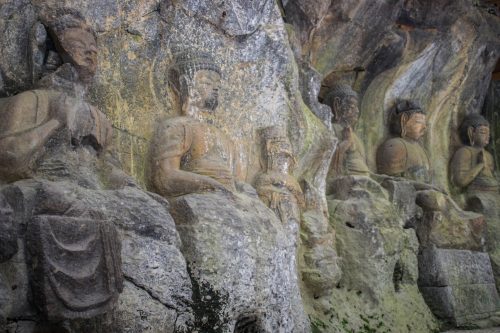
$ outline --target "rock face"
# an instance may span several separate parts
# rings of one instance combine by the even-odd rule
[[[332,330],[348,329],[357,331],[364,328],[393,329],[404,332],[427,332],[435,327],[434,319],[418,290],[417,281],[419,275],[417,257],[419,246],[415,230],[407,227],[409,221],[404,218],[414,215],[404,215],[404,210],[416,210],[414,201],[409,201],[397,206],[393,200],[402,200],[393,192],[389,192],[378,183],[365,176],[345,176],[336,179],[332,185],[333,193],[329,196],[330,222],[335,231],[338,253],[342,260],[342,276],[338,290],[334,289],[332,297],[328,301],[336,316],[328,318],[319,317],[316,323]],[[407,183],[400,184],[396,183],[388,187],[392,189],[407,186],[404,192],[409,193],[413,191],[412,186]],[[355,301],[345,303],[341,301],[350,299]],[[336,308],[334,304],[344,304]]]
[[[273,213],[256,196],[250,197],[240,194],[230,197],[226,195],[214,193],[208,194],[189,194],[173,201],[171,210],[177,225],[183,244],[182,250],[187,262],[193,285],[193,295],[196,329],[205,332],[243,332],[247,331],[268,332],[309,332],[308,321],[302,309],[302,304],[299,292],[295,256],[294,236],[286,233],[286,229]]]
[[[448,163],[459,145],[458,126],[466,114],[480,112],[500,50],[498,10],[481,1],[457,0],[418,1],[388,0],[241,1],[195,0],[6,0],[0,1],[0,256],[0,330],[12,332],[64,331],[69,332],[331,332],[358,331],[427,332],[436,330],[439,324],[431,310],[459,326],[494,313],[494,288],[486,255],[463,250],[480,250],[487,225],[487,241],[496,245],[498,209],[485,209],[479,201],[471,201],[450,182]],[[180,117],[183,101],[167,77],[178,54],[185,51],[209,54],[217,64],[220,81],[217,112],[209,114],[207,123],[224,133],[234,150],[234,188],[205,189],[164,198],[147,191],[152,167],[147,158],[158,119]],[[400,99],[417,101],[427,113],[427,131],[420,143],[429,155],[430,185],[449,191],[467,215],[422,212],[423,192],[418,198],[413,182],[376,176],[376,148],[384,141],[391,107]],[[265,206],[251,187],[267,169],[259,132],[270,125],[281,129],[291,144],[286,153],[295,166],[288,171],[305,203],[287,211],[277,202],[289,194],[286,181],[266,180],[279,195],[269,195]],[[337,124],[326,95],[337,82],[347,84],[357,93],[360,111],[358,124]],[[350,137],[356,137],[357,152],[364,151],[364,176],[342,175],[326,188],[331,163],[347,145]],[[74,273],[70,285],[97,272],[87,300],[72,287],[64,298],[42,291],[50,290],[51,258]],[[75,11],[89,24],[82,36],[89,56],[78,58],[80,46],[64,44],[68,37],[50,22]],[[77,312],[73,298],[91,302],[97,311],[84,315],[56,310],[67,306]],[[499,129],[495,98],[486,112],[492,128]],[[291,227],[276,217],[276,212],[295,216]],[[498,250],[489,248],[494,272],[498,270]],[[52,308],[66,320],[45,322]],[[59,260],[66,250],[82,261]],[[492,156],[498,161],[499,151],[497,142],[491,142]],[[466,268],[478,266],[473,284]],[[195,169],[186,154],[179,163]],[[489,208],[495,206],[498,192],[488,198]],[[468,228],[454,228],[458,220],[467,222]],[[434,267],[446,281],[433,279]],[[422,250],[437,243],[445,249]],[[465,267],[456,263],[464,258],[472,265]],[[488,295],[480,303],[472,295]],[[425,304],[422,294],[435,301]]]

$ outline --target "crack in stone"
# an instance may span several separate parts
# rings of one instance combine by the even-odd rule
[[[161,300],[160,298],[156,296],[144,286],[135,281],[130,277],[124,275],[124,279],[131,283],[138,288],[146,292],[153,299],[160,303],[167,308],[171,310],[173,310],[177,312],[183,312],[174,305]]]

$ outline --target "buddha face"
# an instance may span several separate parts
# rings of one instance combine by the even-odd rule
[[[89,32],[80,28],[68,28],[63,31],[60,37],[60,43],[64,52],[69,59],[66,60],[74,65],[79,74],[80,79],[84,82],[89,82],[95,75],[97,67],[97,48],[94,36]]]
[[[220,85],[220,75],[216,72],[208,70],[199,70],[195,72],[192,81],[192,86],[189,90],[190,100],[191,104],[205,110],[214,111],[218,105],[218,92]]]
[[[475,128],[472,128],[471,143],[471,145],[476,147],[483,148],[489,144],[490,133],[490,129],[489,126],[485,125],[481,125]]]
[[[408,138],[412,140],[418,140],[424,135],[426,128],[426,118],[425,114],[421,113],[412,113],[404,125],[404,130],[401,136]]]
[[[358,101],[356,97],[352,96],[342,98],[338,97],[334,98],[334,103],[332,107],[335,115],[336,120],[344,126],[349,126],[354,127],[359,117]]]
[[[271,167],[273,171],[276,171],[282,174],[288,174],[291,166],[293,162],[291,157],[288,153],[284,152],[279,152],[274,154],[275,155],[271,157],[272,159],[272,165]]]

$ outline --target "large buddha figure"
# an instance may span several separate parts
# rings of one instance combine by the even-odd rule
[[[120,242],[114,226],[106,220],[101,208],[88,205],[84,197],[79,197],[79,192],[102,189],[97,168],[111,139],[111,126],[104,114],[84,100],[85,86],[95,74],[97,63],[97,49],[94,33],[79,13],[68,10],[61,10],[45,20],[44,24],[48,29],[49,35],[45,36],[55,47],[50,58],[55,61],[57,67],[47,66],[44,77],[37,83],[39,89],[27,91],[12,97],[0,99],[0,181],[5,185],[0,188],[3,195],[15,212],[17,228],[25,237],[26,251],[33,302],[46,319],[53,320],[88,318],[105,313],[114,307],[123,284],[121,269],[121,257]]]
[[[429,159],[426,152],[422,147],[419,141],[425,133],[426,125],[426,117],[423,109],[413,102],[407,101],[402,101],[396,106],[390,118],[389,129],[391,133],[394,137],[384,142],[377,152],[377,168],[380,173],[392,176],[398,176],[417,181],[427,183],[430,181],[430,172]]]
[[[285,211],[283,196],[295,201],[301,190],[285,172],[289,162],[278,160],[271,166],[283,169],[273,171],[272,177],[261,178],[261,195],[281,215],[285,223],[280,222],[278,216],[262,202],[254,188],[238,179],[238,167],[234,161],[236,155],[233,143],[220,127],[215,113],[218,103],[218,91],[221,77],[219,68],[210,55],[200,52],[184,52],[177,55],[169,73],[169,80],[180,101],[180,115],[160,121],[151,143],[150,154],[151,177],[150,181],[152,189],[168,199],[171,206],[170,211],[173,216],[182,241],[186,245],[183,250],[194,285],[199,286],[199,291],[193,297],[194,308],[211,308],[209,313],[195,313],[195,327],[200,331],[209,331],[218,326],[223,331],[233,332],[242,329],[263,332],[306,332],[308,324],[300,299],[296,269],[295,236],[287,232],[287,223],[297,228],[297,212]],[[280,287],[272,291],[266,286],[277,283]],[[273,198],[279,200],[279,208],[272,203]],[[280,191],[283,195],[276,196],[275,190]],[[216,299],[225,299],[221,304]],[[224,309],[215,308],[224,304]]]
[[[213,125],[214,115],[218,102],[218,89],[220,82],[220,70],[206,54],[200,54],[195,57],[187,53],[180,55],[175,67],[170,72],[171,82],[180,93],[182,108],[180,117],[172,118],[160,125],[152,142],[152,185],[155,191],[165,197],[169,197],[210,190],[235,191],[234,162],[234,149],[232,143],[223,132]]]

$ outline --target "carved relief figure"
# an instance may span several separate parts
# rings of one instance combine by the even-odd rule
[[[402,177],[408,179],[417,191],[416,203],[424,210],[424,222],[417,224],[417,231],[421,246],[426,247],[432,245],[443,248],[456,248],[474,250],[479,250],[483,249],[485,229],[483,217],[480,215],[464,211],[443,191],[429,184],[431,180],[430,165],[428,155],[419,141],[425,133],[426,127],[426,117],[422,108],[412,101],[403,100],[397,103],[389,118],[390,133],[394,136],[383,143],[377,151],[377,167],[379,172],[396,177]]]
[[[415,103],[408,101],[402,101],[397,104],[390,117],[389,127],[390,132],[394,137],[384,142],[377,152],[377,168],[380,173],[392,176],[399,176],[425,183],[430,182],[430,173],[429,158],[419,142],[425,132],[426,126],[426,115],[422,108]]]
[[[209,289],[211,295],[229,295],[223,305],[228,310],[195,314],[195,326],[201,331],[208,331],[217,325],[224,331],[233,332],[241,327],[237,319],[248,313],[266,313],[264,317],[255,318],[256,329],[263,332],[286,331],[303,331],[301,327],[309,326],[304,313],[297,286],[295,252],[286,230],[275,214],[261,201],[252,187],[238,180],[238,166],[235,162],[235,150],[233,144],[223,131],[216,127],[217,120],[215,113],[218,103],[218,92],[220,81],[220,70],[211,56],[205,53],[185,52],[177,55],[169,73],[169,80],[180,100],[181,115],[160,122],[153,137],[150,148],[151,186],[154,191],[169,199],[170,211],[173,216],[183,243],[197,245],[184,248],[183,254],[189,266],[193,283],[200,285],[200,292],[193,301],[196,307],[210,307],[204,293]],[[290,188],[294,188],[287,174],[290,161],[284,147],[271,144],[268,148],[279,149],[272,152],[270,162],[271,181],[273,186],[281,186],[282,194]],[[269,293],[258,285],[271,283],[269,279],[282,281],[279,289]],[[259,266],[255,267],[255,253],[259,253]],[[276,273],[277,264],[287,268]],[[271,195],[270,200],[276,197]]]
[[[90,207],[85,204],[85,199],[77,196],[79,185],[91,190],[101,188],[96,167],[104,150],[111,140],[111,126],[103,113],[83,100],[86,85],[95,74],[97,66],[97,49],[94,33],[78,12],[63,9],[52,18],[47,18],[45,23],[60,59],[55,61],[53,56],[49,58],[62,65],[39,81],[40,89],[28,91],[0,101],[0,148],[2,152],[0,159],[0,178],[6,183],[25,178],[34,178],[32,182],[19,182],[8,185],[26,194],[24,205],[29,206],[32,214],[27,222],[26,242],[34,304],[50,320],[55,320],[92,317],[108,311],[115,305],[122,286],[120,243],[114,227],[106,221],[98,207]]]
[[[328,177],[336,177],[344,175],[369,175],[369,170],[366,164],[366,156],[363,144],[354,132],[359,117],[358,100],[357,94],[348,84],[335,84],[325,98],[325,103],[331,106],[333,114],[333,129],[340,141],[335,152],[330,169],[330,173]]]
[[[274,211],[284,224],[294,228],[294,233],[298,232],[298,227],[300,220],[300,211],[304,206],[304,197],[301,189],[295,178],[289,174],[295,161],[292,152],[292,147],[286,135],[280,131],[279,127],[268,127],[262,130],[261,134],[265,143],[265,161],[267,162],[266,171],[258,175],[255,182],[255,187],[259,196],[264,203]]]
[[[493,156],[484,148],[489,144],[490,134],[489,122],[483,117],[477,114],[473,114],[466,117],[462,123],[459,130],[460,137],[464,145],[456,151],[452,159],[450,167],[451,175],[451,182],[456,186],[462,189],[465,189],[470,192],[477,191],[487,191],[498,192],[499,188],[499,184],[493,174],[494,168]]]
[[[210,190],[235,191],[233,145],[223,132],[213,125],[215,110],[218,104],[218,90],[220,83],[220,70],[213,60],[206,54],[200,53],[195,55],[184,53],[177,57],[176,63],[169,73],[169,78],[175,89],[179,92],[182,116],[170,118],[159,126],[153,139],[151,155],[152,163],[152,185],[155,191],[163,196],[168,197]]]
[[[489,144],[490,136],[489,122],[483,117],[477,114],[472,114],[465,117],[459,129],[460,137],[464,145],[456,151],[451,161],[450,168],[450,177],[453,184],[465,192],[466,200],[466,208],[482,214],[485,216],[488,229],[487,238],[487,249],[490,255],[495,276],[497,283],[497,288],[500,287],[500,210],[499,206],[500,200],[500,185],[494,174],[494,167],[493,156],[484,148]]]

